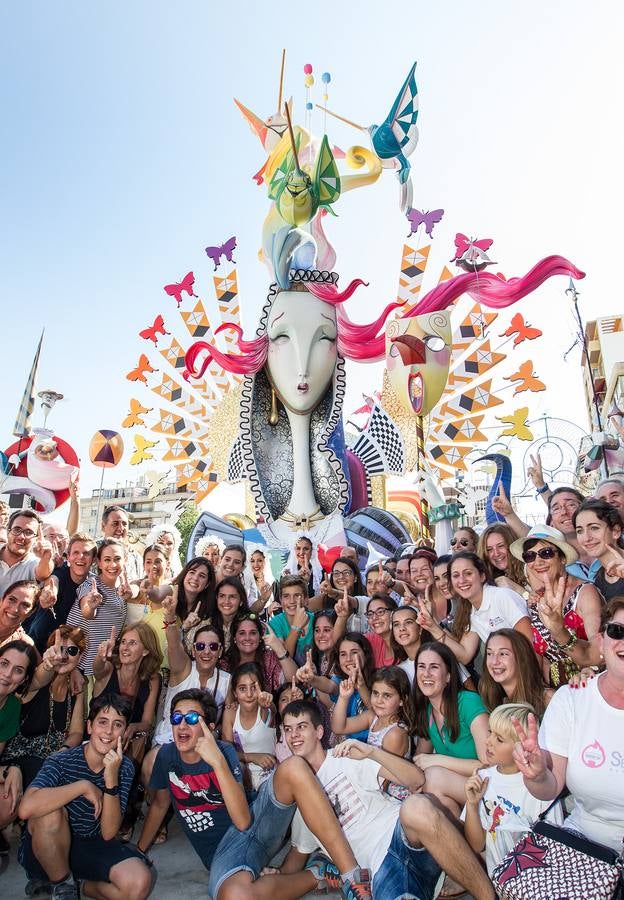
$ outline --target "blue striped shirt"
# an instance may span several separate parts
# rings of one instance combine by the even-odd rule
[[[36,777],[30,785],[34,788],[53,788],[66,786],[80,780],[88,780],[101,790],[105,788],[103,768],[98,774],[90,768],[85,757],[84,748],[88,745],[84,744],[75,748],[53,754],[47,758]],[[101,837],[100,818],[95,818],[93,805],[84,796],[80,796],[65,806],[69,821],[70,831],[84,838],[94,838]],[[134,777],[134,767],[129,758],[124,757],[119,770],[119,798],[122,816],[125,810],[131,785]]]

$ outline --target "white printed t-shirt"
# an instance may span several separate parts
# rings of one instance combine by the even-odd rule
[[[495,867],[501,863],[506,855],[511,852],[524,833],[530,829],[539,815],[551,805],[552,801],[544,801],[534,798],[526,787],[521,773],[503,774],[498,771],[496,766],[478,770],[481,778],[489,780],[483,799],[478,808],[481,824],[486,834],[485,846],[487,871],[491,875]],[[559,825],[562,820],[561,805],[557,804],[546,819]],[[465,821],[465,807],[460,820]]]
[[[556,691],[546,711],[539,733],[539,745],[550,752],[567,758],[566,783],[574,800],[574,806],[570,815],[565,821],[565,827],[575,830],[595,841],[609,846],[616,851],[621,851],[624,834],[624,710],[614,708],[607,703],[600,692],[599,686],[604,674],[591,680],[584,689],[572,690],[567,684]]]
[[[470,631],[476,632],[481,640],[485,642],[491,633],[502,628],[513,628],[520,619],[528,616],[526,601],[516,592],[510,589],[486,584],[483,588],[482,602],[479,609],[472,608],[470,619]]]
[[[316,774],[337,816],[347,839],[360,866],[369,869],[372,879],[386,856],[400,812],[401,802],[382,793],[379,778],[380,764],[371,759],[357,760],[346,758],[335,758],[329,749],[325,760]],[[292,822],[291,842],[300,852],[308,854],[321,847],[331,858],[331,853],[323,847],[305,824],[298,810]]]

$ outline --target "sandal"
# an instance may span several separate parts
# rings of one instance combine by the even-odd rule
[[[155,845],[161,845],[167,842],[168,836],[168,830],[166,826],[164,826],[158,831],[153,843]]]

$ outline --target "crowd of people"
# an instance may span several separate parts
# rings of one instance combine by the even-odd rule
[[[174,816],[206,869],[207,893],[216,900],[300,897],[311,891],[335,890],[347,898],[452,897],[467,893],[480,900],[497,896],[490,876],[539,815],[619,852],[624,833],[624,482],[613,478],[600,483],[591,499],[566,486],[550,490],[537,463],[531,474],[545,506],[543,524],[524,524],[502,492],[493,505],[503,521],[480,531],[460,526],[442,556],[426,541],[404,547],[391,558],[367,561],[346,545],[325,573],[311,538],[300,534],[283,569],[276,572],[267,548],[202,539],[186,564],[179,557],[180,536],[173,526],[155,527],[141,555],[128,541],[129,514],[119,505],[105,509],[97,542],[70,517],[71,534],[27,508],[12,510],[0,503],[0,829],[21,828],[18,852],[28,895],[138,900],[149,896],[155,878],[149,848],[168,841],[168,826]],[[0,831],[0,855],[11,847]]]

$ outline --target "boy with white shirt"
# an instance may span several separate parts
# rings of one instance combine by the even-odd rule
[[[382,781],[389,780],[404,784],[414,791],[422,787],[424,780],[423,772],[408,761],[382,749],[350,739],[326,753],[321,744],[323,729],[317,707],[308,701],[293,701],[284,710],[283,725],[287,743],[294,756],[302,757],[309,763],[328,796],[358,862],[370,870],[374,900],[391,900],[405,895],[426,900],[432,899],[441,874],[441,867],[479,900],[494,899],[493,888],[478,860],[441,808],[425,795],[413,793],[403,804],[382,792]],[[291,873],[305,866],[307,855],[322,847],[297,813],[292,824],[292,848],[280,870],[284,873]],[[315,874],[319,887],[334,888],[336,873],[330,861],[316,855],[305,867]]]

